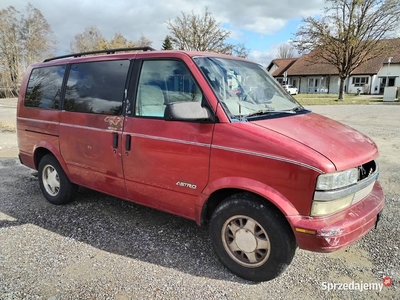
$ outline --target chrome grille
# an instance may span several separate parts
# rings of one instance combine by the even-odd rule
[[[374,181],[366,187],[362,189],[355,193],[352,203],[353,204],[354,204],[360,201],[371,193],[372,190],[375,183],[375,181]]]

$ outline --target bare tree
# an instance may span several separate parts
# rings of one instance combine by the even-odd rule
[[[142,34],[141,35],[138,41],[136,42],[137,46],[142,47],[147,47],[145,46],[151,47],[152,45],[152,41],[148,39]]]
[[[250,50],[248,48],[247,49],[243,43],[240,43],[232,46],[232,50],[231,54],[235,56],[243,58],[247,58],[249,54]]]
[[[70,49],[71,53],[84,52],[99,50],[122,48],[151,46],[152,41],[148,39],[142,34],[137,42],[132,41],[127,39],[120,33],[116,33],[112,39],[107,41],[106,37],[105,39],[98,28],[94,26],[89,27],[85,28],[84,33],[76,34],[73,41],[70,44]]]
[[[116,33],[113,38],[109,41],[108,41],[104,38],[103,37],[98,40],[98,44],[91,49],[95,50],[103,50],[108,49],[125,48],[134,47],[138,45],[134,42],[127,39],[120,33]]]
[[[14,97],[18,94],[18,86],[21,80],[22,74],[27,65],[42,60],[50,55],[55,48],[56,42],[52,31],[49,25],[39,10],[28,3],[23,14],[15,9],[13,6],[0,10],[0,92],[1,96]]]
[[[224,42],[229,37],[230,32],[221,28],[221,26],[212,15],[206,6],[204,15],[196,15],[192,12],[188,14],[181,12],[182,17],[177,17],[171,21],[167,21],[168,29],[171,31],[170,38],[176,49],[192,51],[206,51],[229,54],[232,52],[233,46]]]
[[[21,29],[21,41],[23,46],[24,60],[25,65],[23,67],[24,69],[31,64],[39,61],[46,57],[53,56],[55,51],[57,42],[50,26],[43,16],[41,12],[30,4],[27,4],[26,14],[22,16]]]
[[[277,53],[277,58],[284,59],[291,58],[295,57],[295,50],[290,44],[286,43],[285,44],[281,44],[278,48]]]
[[[1,88],[0,95],[8,97],[15,97],[17,94],[17,87],[19,80],[20,65],[21,49],[19,42],[20,23],[17,17],[19,12],[12,6],[0,11],[0,58]]]
[[[96,50],[104,50],[107,46],[107,42],[102,35],[99,29],[93,25],[89,27],[85,28],[84,32],[75,35],[74,40],[70,44],[70,53],[86,52]]]
[[[318,19],[309,17],[303,20],[305,24],[301,26],[296,34],[296,38],[293,44],[301,51],[311,51],[313,59],[336,67],[340,78],[339,99],[342,100],[344,96],[344,86],[346,78],[351,75],[357,67],[379,55],[384,55],[393,51],[388,43],[380,42],[398,29],[400,18],[400,0],[325,0],[327,6],[322,17]]]

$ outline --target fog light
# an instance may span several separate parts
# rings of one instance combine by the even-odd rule
[[[350,206],[353,200],[354,196],[354,193],[343,198],[335,200],[327,201],[315,201],[315,199],[312,203],[311,212],[311,216],[323,216],[331,214],[333,214]]]

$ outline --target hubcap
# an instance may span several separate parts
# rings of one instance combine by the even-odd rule
[[[248,216],[238,215],[239,216],[234,216],[227,220],[222,227],[221,236],[223,243],[225,249],[232,259],[242,266],[253,268],[261,266],[267,261],[270,254],[270,242],[267,234],[264,228],[256,221]]]
[[[235,241],[238,247],[242,250],[247,253],[252,252],[256,249],[257,245],[257,241],[253,233],[246,229],[240,229],[236,232],[235,237]]]
[[[60,186],[59,176],[57,172],[54,167],[50,165],[46,165],[43,169],[42,176],[43,185],[47,193],[52,196],[56,196],[59,192]]]

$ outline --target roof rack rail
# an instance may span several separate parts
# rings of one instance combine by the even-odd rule
[[[98,54],[103,53],[109,54],[113,54],[117,52],[128,51],[155,51],[155,49],[151,47],[147,46],[143,47],[138,47],[124,48],[110,49],[102,50],[98,50],[94,51],[77,53],[49,58],[44,60],[43,62],[48,62],[54,60],[71,57],[80,57],[84,55]]]

